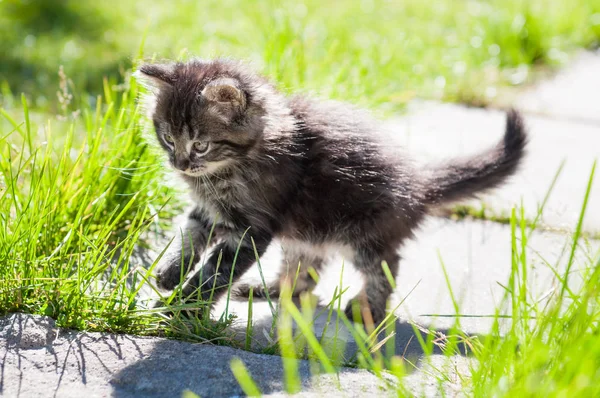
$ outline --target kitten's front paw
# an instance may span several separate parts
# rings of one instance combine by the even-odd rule
[[[174,256],[159,264],[155,272],[157,286],[161,289],[170,291],[184,281],[188,270],[181,270],[182,263],[181,258],[176,256]],[[188,258],[184,258],[183,264],[190,264],[187,268],[191,267],[190,261]]]

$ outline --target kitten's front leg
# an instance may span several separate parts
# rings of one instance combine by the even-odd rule
[[[159,262],[155,270],[158,288],[168,290],[172,290],[176,287],[199,260],[203,252],[206,248],[211,228],[211,223],[205,213],[199,208],[194,208],[188,215],[184,225],[179,231],[171,244]]]
[[[199,297],[203,302],[210,299],[214,302],[227,291],[230,282],[235,282],[250,268],[256,259],[256,257],[250,236],[253,238],[257,253],[259,257],[263,255],[272,239],[272,234],[265,231],[260,231],[252,232],[251,229],[240,244],[241,234],[234,234],[218,244],[210,257],[204,266],[193,276],[189,280],[183,289],[183,296]]]

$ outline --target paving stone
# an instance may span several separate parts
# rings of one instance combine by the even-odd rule
[[[517,106],[527,112],[542,114],[554,118],[561,118],[581,121],[600,125],[600,66],[600,52],[582,52],[572,60],[570,64],[560,71],[556,76],[549,80],[540,83],[527,90],[517,98]]]
[[[233,358],[240,358],[265,396],[284,396],[282,357],[256,354],[227,347],[194,344],[160,338],[94,333],[78,333],[71,331],[55,329],[53,321],[48,318],[21,314],[14,314],[0,319],[0,395],[8,397],[133,397],[180,397],[186,389],[204,397],[234,397],[244,395],[230,370],[230,363]],[[385,381],[364,370],[342,368],[337,379],[329,374],[312,376],[309,361],[298,361],[298,370],[302,388],[299,397],[329,397],[396,396]],[[41,346],[31,347],[29,335],[37,341],[41,329],[54,337]],[[393,378],[386,377],[387,382],[393,383]]]
[[[432,218],[417,235],[415,239],[409,242],[402,250],[404,260],[400,269],[396,301],[406,298],[398,313],[402,318],[410,318],[420,323],[449,328],[455,319],[425,316],[431,314],[454,315],[455,311],[443,271],[442,262],[446,269],[453,294],[458,303],[461,314],[481,316],[492,315],[502,302],[505,290],[500,284],[507,286],[511,270],[511,231],[508,225],[483,221],[458,222]],[[572,242],[571,238],[560,234],[545,232],[533,232],[528,236],[526,255],[528,266],[529,294],[532,299],[541,298],[558,287],[551,266],[559,272],[564,272]],[[571,274],[571,286],[576,287],[581,281],[580,270],[593,264],[592,259],[598,261],[600,254],[600,241],[580,240]],[[460,325],[469,333],[487,333],[492,325],[492,318],[463,318]],[[517,241],[520,247],[522,237],[518,231]]]
[[[527,156],[520,171],[504,186],[481,198],[498,214],[509,214],[512,207],[523,203],[527,218],[534,219],[537,213],[538,205],[542,203],[563,160],[564,166],[544,211],[543,222],[551,227],[573,230],[577,224],[585,192],[594,160],[600,159],[600,127],[583,123],[576,123],[527,115],[526,120],[530,136]],[[503,111],[477,109],[448,104],[426,104],[417,107],[414,113],[407,117],[390,120],[385,126],[390,146],[403,147],[421,162],[434,162],[452,157],[473,154],[494,144],[503,136],[505,115]],[[600,172],[596,171],[583,229],[596,235],[600,232]]]

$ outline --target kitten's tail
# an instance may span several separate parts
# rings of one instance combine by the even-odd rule
[[[527,139],[526,130],[522,116],[515,110],[510,110],[507,115],[505,133],[504,138],[493,147],[482,153],[471,157],[460,159],[455,159],[431,169],[425,183],[425,201],[431,205],[437,205],[469,198],[477,194],[496,187],[500,185],[517,170],[524,156]]]

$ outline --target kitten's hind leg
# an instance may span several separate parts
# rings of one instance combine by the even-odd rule
[[[252,294],[254,298],[275,299],[281,295],[281,285],[286,284],[293,288],[292,296],[297,297],[304,292],[312,291],[317,283],[309,271],[312,268],[318,275],[323,263],[323,259],[318,256],[306,253],[300,253],[284,249],[282,264],[278,279],[266,285],[262,284],[254,286],[249,284],[243,284],[237,287],[235,292],[235,296],[240,299],[247,299],[250,294],[250,290],[252,287]]]
[[[375,326],[380,323],[386,318],[386,309],[387,301],[394,289],[387,276],[382,265],[383,260],[387,263],[392,276],[395,280],[398,271],[399,257],[394,246],[384,250],[377,250],[365,247],[356,250],[354,262],[356,269],[362,273],[365,279],[365,285],[359,294],[349,302],[346,308],[345,313],[349,320],[355,320],[353,311],[356,306],[360,309],[361,319],[363,323],[369,323],[372,321]]]
[[[286,284],[293,289],[292,296],[297,297],[302,293],[312,291],[315,287],[318,281],[313,276],[317,277],[323,265],[323,258],[316,254],[294,250],[286,250],[284,247],[284,257],[281,271],[279,277],[279,286]]]

